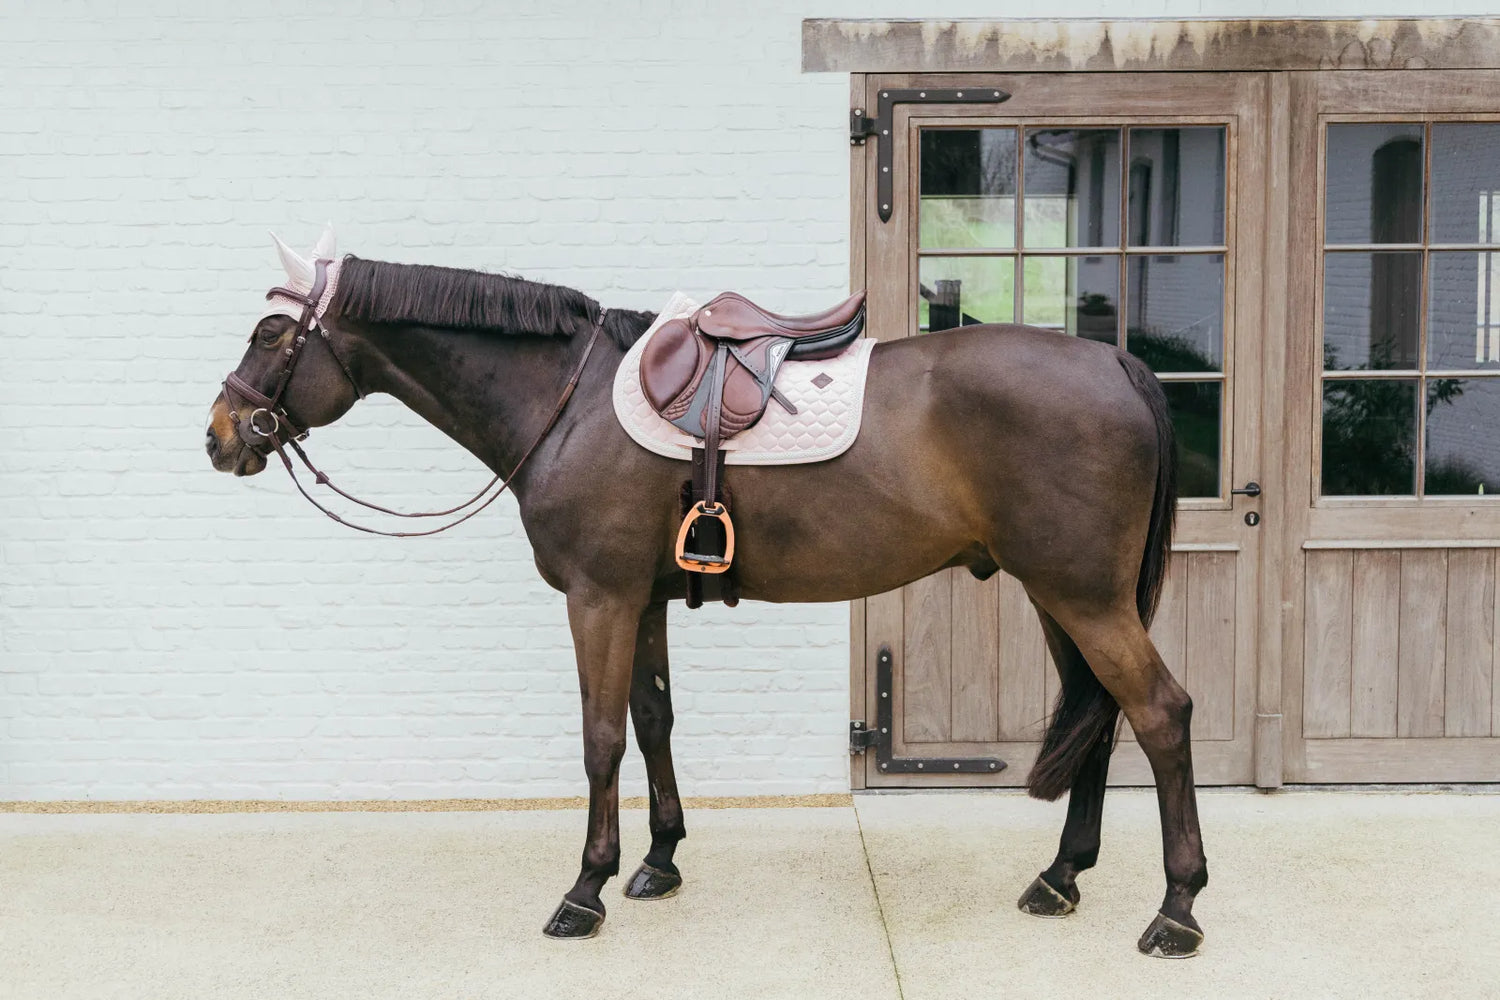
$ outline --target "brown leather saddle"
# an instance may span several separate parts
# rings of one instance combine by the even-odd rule
[[[735,537],[726,504],[719,496],[724,441],[758,423],[773,400],[795,414],[795,408],[776,391],[775,378],[784,360],[817,360],[836,356],[850,347],[863,332],[865,293],[861,291],[827,311],[805,316],[787,316],[769,312],[737,293],[725,291],[688,318],[669,320],[654,334],[642,353],[640,376],[644,396],[659,415],[703,443],[693,453],[694,479],[693,500],[677,536],[676,563],[690,573],[720,574],[730,569]],[[704,519],[717,525],[717,532],[702,531]],[[722,535],[722,539],[705,539],[708,534]]]

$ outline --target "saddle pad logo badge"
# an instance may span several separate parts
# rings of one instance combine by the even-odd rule
[[[809,381],[819,389],[824,389],[835,380],[825,372],[818,375]]]

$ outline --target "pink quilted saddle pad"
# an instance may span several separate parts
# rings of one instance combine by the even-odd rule
[[[876,341],[863,337],[840,356],[822,361],[784,361],[777,375],[776,387],[799,411],[793,415],[773,399],[759,423],[723,443],[728,465],[774,465],[819,462],[839,456],[853,444],[859,432],[869,360]],[[627,434],[642,447],[669,458],[689,461],[697,440],[660,417],[645,398],[640,382],[640,360],[647,343],[665,321],[695,313],[700,304],[677,292],[649,329],[627,353],[616,374],[612,397],[616,416]]]

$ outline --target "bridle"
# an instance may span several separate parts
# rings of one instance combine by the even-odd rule
[[[450,509],[427,512],[402,512],[365,501],[342,490],[312,463],[299,443],[309,438],[310,430],[291,415],[283,399],[310,335],[316,331],[360,400],[365,397],[346,362],[335,347],[318,315],[318,306],[327,287],[329,260],[319,259],[314,262],[314,281],[307,295],[285,287],[272,287],[265,298],[284,298],[303,305],[291,345],[284,350],[284,362],[272,393],[268,396],[232,371],[223,381],[223,391],[242,442],[263,459],[274,450],[300,494],[317,509],[337,523],[362,532],[389,537],[419,537],[437,534],[462,524],[492,504],[508,488],[525,463],[555,425],[576,388],[601,333],[607,310],[599,308],[590,338],[571,377],[545,426],[506,477],[498,473],[474,496]],[[309,494],[297,476],[285,448],[290,447],[318,484],[327,486],[338,495],[365,508],[397,517],[418,518],[450,516],[478,504],[458,518],[431,530],[405,532],[386,531],[350,522],[327,508]],[[246,417],[239,412],[246,405],[252,407]]]

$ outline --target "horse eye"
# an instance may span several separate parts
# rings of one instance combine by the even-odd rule
[[[260,331],[258,339],[263,344],[268,345],[272,345],[278,342],[281,338],[281,331],[275,327],[271,327]]]

